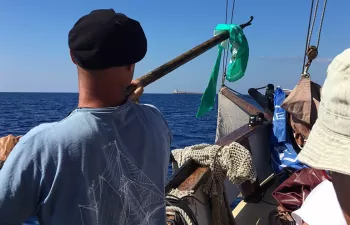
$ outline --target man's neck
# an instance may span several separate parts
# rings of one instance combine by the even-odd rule
[[[94,108],[98,108],[113,107],[121,105],[126,102],[126,97],[124,91],[126,87],[130,84],[132,78],[131,73],[127,74],[127,68],[123,67],[119,67],[98,71],[87,71],[82,69],[78,67],[79,98],[78,107]]]
[[[99,108],[114,107],[119,106],[125,104],[126,100],[126,99],[124,96],[123,98],[114,96],[106,96],[102,97],[94,96],[89,95],[80,93],[79,96],[78,108]]]

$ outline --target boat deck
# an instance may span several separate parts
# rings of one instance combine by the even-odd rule
[[[269,213],[273,210],[277,208],[277,204],[276,200],[272,197],[271,193],[277,188],[279,184],[278,182],[274,182],[270,187],[268,187],[266,192],[263,198],[263,200],[258,203],[246,203],[245,201],[241,201],[232,212],[233,215],[237,224],[238,225],[270,225],[268,219]]]

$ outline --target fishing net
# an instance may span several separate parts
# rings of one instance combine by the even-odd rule
[[[221,89],[218,95],[218,111],[217,122],[216,137],[216,141],[232,132],[237,129],[248,123],[249,119],[249,115],[240,108],[224,95],[222,94]]]
[[[224,181],[226,177],[233,183],[240,184],[246,181],[255,182],[257,176],[250,152],[244,147],[238,143],[234,142],[229,145],[221,147],[217,145],[201,144],[190,146],[183,149],[177,149],[172,151],[175,160],[179,166],[183,165],[188,160],[192,159],[203,166],[208,166],[211,172],[210,176],[204,186],[203,191],[212,197],[212,209],[213,225],[227,225],[229,220],[226,206]],[[182,194],[173,189],[172,194]]]

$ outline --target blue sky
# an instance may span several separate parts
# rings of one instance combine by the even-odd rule
[[[47,92],[77,92],[77,81],[76,68],[70,61],[67,37],[69,31],[77,19],[94,9],[103,8],[113,8],[141,22],[148,39],[148,51],[146,57],[136,66],[135,75],[137,78],[213,36],[213,30],[218,23],[223,23],[225,19],[225,0],[179,0],[175,1],[157,0],[148,1],[124,0],[105,1],[81,0],[40,1],[36,0],[0,0],[0,91]],[[274,0],[267,1],[249,0],[236,0],[235,12],[233,22],[239,24],[246,22],[250,15],[255,17],[253,25],[245,30],[250,47],[250,57],[246,74],[241,80],[229,85],[240,92],[246,93],[248,88],[264,86],[267,82],[287,88],[293,88],[300,76],[310,5],[311,1],[301,0],[288,1]],[[326,70],[330,60],[350,45],[349,12],[350,4],[349,0],[328,1],[320,46],[318,61],[314,62],[310,71],[312,79],[322,85],[326,75]],[[216,47],[146,88],[147,93],[168,93],[176,89],[191,91],[204,91],[213,65],[216,57]],[[315,28],[312,44],[316,42],[316,36],[318,29],[318,22]]]

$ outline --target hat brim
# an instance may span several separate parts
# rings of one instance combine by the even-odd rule
[[[306,144],[299,154],[298,157],[299,161],[315,169],[328,170],[344,174],[350,175],[350,138],[339,134],[332,131],[323,125],[322,120],[318,119],[314,125],[306,143]]]

